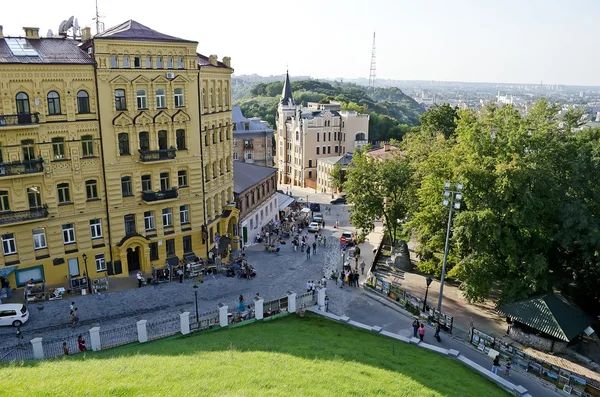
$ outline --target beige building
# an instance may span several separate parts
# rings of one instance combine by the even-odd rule
[[[233,106],[232,110],[233,132],[233,159],[245,162],[269,167],[273,165],[273,130],[266,123],[257,118],[245,118],[239,106]]]
[[[331,172],[337,164],[341,167],[341,170],[344,174],[348,166],[352,160],[352,153],[347,153],[342,156],[327,157],[318,159],[317,164],[317,185],[316,189],[320,192],[333,194],[339,190],[333,187],[332,183]]]
[[[296,105],[293,99],[289,75],[286,75],[281,99],[278,107],[276,145],[276,162],[279,172],[279,182],[317,189],[317,161],[322,158],[342,155],[353,152],[357,147],[368,143],[368,137],[369,115],[355,112],[341,110],[341,103],[335,101],[328,104],[308,103],[307,107]]]

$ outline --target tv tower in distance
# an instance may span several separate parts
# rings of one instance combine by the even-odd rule
[[[370,68],[369,83],[369,87],[373,87],[375,86],[376,76],[376,54],[375,35],[375,31],[373,34],[373,39],[372,52]]]

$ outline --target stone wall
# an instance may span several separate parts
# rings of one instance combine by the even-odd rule
[[[552,346],[552,339],[543,337],[536,335],[524,332],[520,330],[515,327],[512,327],[509,336],[514,340],[524,345],[532,347],[539,350],[550,352],[561,353],[566,351],[567,347],[567,343],[562,341],[554,340],[554,346]]]

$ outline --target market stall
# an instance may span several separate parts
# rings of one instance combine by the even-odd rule
[[[27,303],[28,302],[35,302],[44,301],[46,296],[46,291],[45,284],[41,284],[39,285],[35,285],[31,287],[27,287],[25,290],[25,295]]]
[[[109,290],[109,282],[108,277],[102,277],[100,278],[92,279],[92,293],[97,294],[97,293],[106,292]]]

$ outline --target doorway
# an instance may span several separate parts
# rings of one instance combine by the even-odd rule
[[[130,272],[140,270],[140,247],[136,247],[134,251],[131,247],[127,249],[127,257],[128,271]]]

